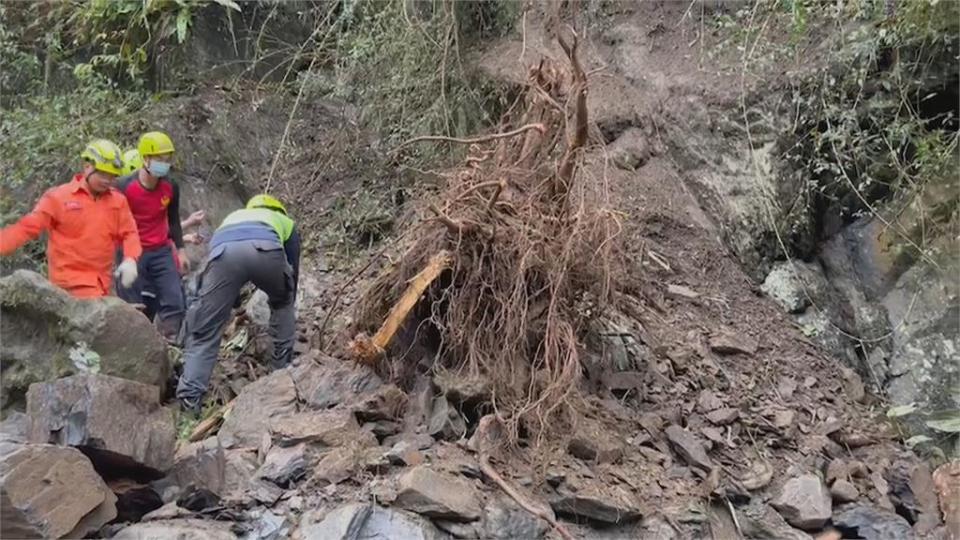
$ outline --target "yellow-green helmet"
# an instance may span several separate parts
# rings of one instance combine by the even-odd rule
[[[145,157],[158,155],[171,154],[175,151],[172,141],[168,135],[162,132],[157,131],[145,133],[141,136],[138,143],[138,151],[141,157]]]
[[[130,149],[123,153],[123,163],[122,174],[125,176],[132,174],[139,169],[143,167],[143,160],[137,149]]]
[[[92,164],[97,171],[118,176],[122,174],[123,163],[120,149],[117,145],[110,141],[105,139],[99,139],[90,142],[86,147],[81,154],[81,159]]]
[[[249,200],[246,206],[247,209],[260,208],[264,208],[282,213],[287,216],[287,212],[285,207],[279,200],[272,196],[267,194],[258,194]]]

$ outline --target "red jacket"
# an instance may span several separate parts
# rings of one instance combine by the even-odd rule
[[[0,255],[10,254],[28,241],[38,237],[45,230],[49,235],[47,249],[49,280],[77,297],[97,297],[109,294],[116,246],[122,244],[124,258],[140,258],[142,250],[135,224],[125,197],[114,189],[95,197],[89,191],[82,174],[76,174],[71,182],[48,190],[41,198],[32,212],[23,217],[18,222],[0,230]]]
[[[168,245],[170,239],[177,249],[184,246],[179,216],[179,187],[167,178],[161,178],[153,189],[148,189],[142,185],[138,178],[140,171],[122,179],[117,188],[126,197],[138,229],[141,245],[146,252]]]

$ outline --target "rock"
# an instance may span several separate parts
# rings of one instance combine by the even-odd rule
[[[481,538],[493,540],[538,539],[543,537],[549,526],[546,521],[534,516],[522,508],[513,500],[503,496],[498,496],[492,498],[484,507],[484,515],[481,526]],[[549,506],[545,511],[550,512]]]
[[[640,128],[630,127],[625,130],[612,142],[607,147],[608,155],[614,165],[623,170],[634,171],[646,163],[653,153],[647,137]]]
[[[634,395],[638,395],[644,388],[646,376],[642,373],[637,371],[612,371],[606,370],[601,373],[600,381],[603,386],[619,397],[625,395],[630,392],[634,392]]]
[[[832,528],[828,528],[814,536],[814,540],[842,540],[842,533],[836,529]]]
[[[355,476],[368,467],[376,469],[382,460],[384,468],[388,464],[383,460],[381,449],[359,444],[352,444],[327,451],[314,468],[311,482],[316,482],[320,485],[337,484]]]
[[[458,477],[436,471],[425,466],[421,465],[403,474],[398,481],[398,494],[395,504],[403,508],[431,518],[439,518],[454,521],[475,521],[481,517],[480,494],[471,483]]]
[[[179,494],[176,500],[177,505],[183,508],[196,512],[200,512],[215,508],[221,505],[222,500],[217,494],[203,488],[188,487]]]
[[[811,474],[805,474],[788,480],[782,488],[778,497],[771,505],[793,526],[805,530],[815,530],[823,527],[830,518],[832,507],[830,494],[818,476]]]
[[[846,480],[840,479],[835,482],[831,487],[830,492],[834,501],[841,504],[856,501],[859,497],[859,492],[854,484]]]
[[[645,446],[640,446],[639,450],[646,460],[656,464],[662,464],[666,462],[668,458],[667,455],[656,450]]]
[[[433,403],[427,432],[436,438],[443,440],[456,440],[464,436],[467,431],[466,423],[456,408],[452,406],[444,396],[439,396],[434,399]]]
[[[381,386],[382,381],[369,367],[353,362],[346,362],[327,356],[322,356],[315,362],[306,362],[294,369],[292,375],[296,385],[297,395],[310,407],[316,409],[328,409],[338,405],[351,403],[359,396],[372,392]]]
[[[708,472],[713,468],[713,464],[707,454],[706,449],[701,441],[693,434],[676,425],[671,425],[665,430],[665,434],[673,450],[688,464],[704,471]]]
[[[270,310],[267,294],[259,289],[255,289],[254,292],[243,306],[246,317],[258,333],[263,334],[269,331]]]
[[[441,371],[434,376],[433,381],[449,401],[459,404],[473,406],[489,401],[491,389],[489,379],[480,375],[473,375],[466,373],[457,373],[449,371]]]
[[[395,443],[385,455],[389,462],[396,465],[411,466],[415,466],[421,464],[424,459],[423,455],[419,450],[415,442],[408,440],[402,440]]]
[[[237,536],[231,531],[231,524],[227,522],[193,519],[177,519],[175,520],[159,520],[136,524],[120,530],[112,539],[117,540],[158,540],[165,539],[188,540],[236,540]]]
[[[737,508],[739,521],[745,537],[758,540],[774,539],[781,540],[811,540],[811,536],[790,526],[779,513],[758,497],[754,497],[748,505]]]
[[[4,411],[14,405],[22,406],[29,386],[34,383],[49,381],[69,375],[89,371],[118,377],[164,388],[170,373],[165,342],[152,324],[131,305],[115,297],[92,300],[75,299],[36,273],[20,270],[0,280],[0,310],[4,315],[4,323],[0,329],[0,363],[3,367],[0,405]]]
[[[939,502],[939,509],[943,516],[948,531],[952,538],[960,538],[960,460],[955,459],[938,467],[932,475]]]
[[[740,334],[723,333],[710,338],[709,345],[712,351],[717,353],[726,355],[731,354],[747,354],[751,355],[757,352],[758,346],[757,341],[750,337]]]
[[[862,402],[866,396],[865,386],[860,376],[850,368],[845,367],[841,367],[841,372],[844,382],[844,390],[848,398],[855,402]]]
[[[575,457],[589,461],[595,461],[599,463],[614,463],[622,459],[625,444],[617,434],[613,433],[599,422],[588,418],[583,418],[577,425],[573,436],[568,443],[568,452]]]
[[[177,452],[173,468],[169,471],[168,478],[178,486],[185,489],[191,487],[206,489],[222,497],[226,497],[243,491],[260,466],[255,449],[235,449],[225,450],[219,445],[217,436],[186,445]]]
[[[247,494],[254,500],[266,506],[272,506],[276,504],[284,492],[283,488],[268,480],[258,478],[254,478],[250,482],[247,488]]]
[[[174,483],[182,488],[186,488],[192,486],[205,488],[222,495],[222,482],[225,472],[225,460],[224,451],[217,437],[211,437],[207,439],[182,446],[176,453],[173,465],[168,476]]]
[[[24,443],[27,441],[29,428],[29,418],[25,413],[13,411],[0,423],[0,443],[6,442],[13,443]]]
[[[276,540],[290,538],[291,529],[291,525],[285,517],[267,509],[258,509],[248,513],[247,517],[250,528],[244,533],[243,538],[246,540]]]
[[[960,258],[947,256],[939,269],[917,263],[898,278],[895,285],[882,300],[888,316],[885,330],[892,332],[892,344],[888,362],[888,376],[878,375],[881,380],[887,380],[886,391],[892,405],[915,404],[920,411],[960,411],[960,392],[956,392],[956,382],[960,376],[960,342],[957,330],[958,310],[957,299],[960,294],[960,282],[956,277],[960,272]],[[909,415],[897,420],[914,434],[925,433],[936,440],[944,435],[930,429],[923,420],[923,415]],[[956,253],[955,245],[947,249]],[[875,222],[879,230],[883,225]]]
[[[711,412],[706,415],[708,421],[716,425],[727,425],[732,423],[739,418],[739,410],[734,408],[721,408]]]
[[[705,414],[720,408],[724,405],[723,401],[715,395],[716,394],[709,390],[703,390],[700,394],[698,399],[697,406],[698,411]]]
[[[913,537],[911,526],[905,519],[895,513],[863,505],[847,505],[839,508],[833,515],[833,525],[847,537],[868,540],[897,540]]]
[[[172,501],[157,509],[143,516],[141,521],[145,522],[162,520],[187,518],[192,517],[194,513],[177,505],[175,501]]]
[[[778,409],[774,411],[772,419],[774,426],[780,429],[786,429],[793,425],[796,415],[795,411],[788,409]]]
[[[777,391],[782,399],[787,400],[791,399],[798,386],[796,379],[789,377],[781,377],[778,383]]]
[[[761,290],[775,301],[789,313],[802,313],[811,302],[811,296],[818,297],[820,291],[828,287],[822,270],[818,264],[793,260],[776,263],[761,285]]]
[[[352,408],[359,420],[366,422],[391,421],[402,417],[407,403],[407,395],[395,385],[389,384],[376,389],[373,394],[365,398],[357,405]]]
[[[232,410],[225,420],[218,433],[219,442],[226,448],[258,448],[262,437],[279,418],[297,412],[297,392],[289,369],[276,371],[251,383],[237,396]]]
[[[276,444],[286,446],[307,443],[312,446],[327,447],[337,447],[350,442],[362,442],[369,446],[376,445],[376,439],[372,433],[361,430],[355,416],[350,411],[342,409],[323,411],[307,411],[289,415],[278,419],[270,426],[270,431]]]
[[[926,534],[940,523],[938,501],[932,475],[928,465],[918,460],[909,458],[896,460],[893,465],[887,469],[885,476],[890,487],[890,497],[898,514],[902,515],[915,525],[914,529],[919,534]]]
[[[309,461],[305,444],[288,447],[276,446],[269,451],[264,462],[256,473],[255,477],[264,479],[284,488],[288,488],[305,476]]]
[[[479,422],[473,434],[468,441],[468,448],[474,452],[491,456],[497,456],[505,445],[506,441],[503,425],[495,415],[490,414],[482,417]]]
[[[31,385],[27,398],[27,412],[31,419],[29,437],[31,442],[80,447],[91,460],[98,471],[110,471],[114,477],[122,471],[131,478],[156,479],[172,466],[176,441],[176,433],[171,410],[161,406],[158,387],[106,375],[80,374],[50,382]]]
[[[82,537],[96,531],[116,517],[115,496],[96,472],[88,459],[76,449],[45,445],[0,443],[0,505],[3,509],[0,524],[0,536],[7,538],[41,537],[45,538]]]
[[[398,434],[404,427],[398,422],[383,420],[373,422],[366,422],[361,427],[362,430],[371,433],[376,437],[378,441],[382,441],[387,438]]]
[[[608,484],[595,480],[580,478],[568,478],[556,488],[556,492],[549,497],[549,502],[554,511],[558,514],[579,517],[606,524],[622,524],[640,519],[644,513],[639,506],[635,496],[618,484]]]
[[[371,539],[440,540],[445,537],[430,521],[413,514],[392,509],[386,509],[373,504],[354,503],[342,506],[328,513],[322,521],[305,526],[301,525],[299,537],[303,540],[348,540]]]

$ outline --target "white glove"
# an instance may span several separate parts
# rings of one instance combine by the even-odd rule
[[[138,277],[138,273],[137,262],[130,258],[126,258],[118,267],[116,273],[120,280],[121,284],[124,288],[128,288],[132,286]]]

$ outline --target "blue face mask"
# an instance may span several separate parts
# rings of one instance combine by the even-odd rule
[[[158,161],[151,161],[147,168],[148,172],[155,177],[165,177],[169,172],[171,167],[170,163]]]

